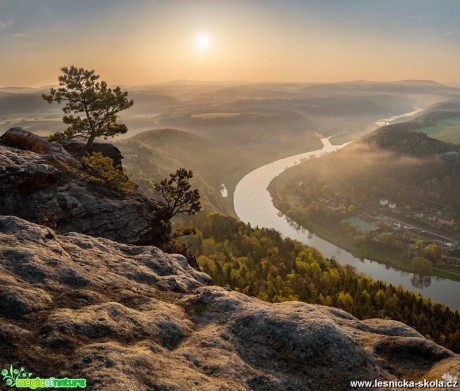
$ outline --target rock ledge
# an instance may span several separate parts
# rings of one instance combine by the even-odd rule
[[[90,390],[100,390],[132,390],[346,390],[350,380],[383,379],[440,379],[445,371],[458,376],[460,360],[458,356],[428,340],[406,325],[393,321],[375,320],[361,321],[338,309],[296,302],[271,304],[213,285],[210,277],[190,267],[181,255],[170,256],[151,246],[126,245],[77,233],[59,235],[48,227],[37,225],[13,216],[0,216],[0,353],[2,362],[24,366],[37,377],[85,377]]]

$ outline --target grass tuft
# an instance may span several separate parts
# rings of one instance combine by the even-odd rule
[[[50,152],[50,145],[37,136],[31,134],[23,133],[6,132],[2,137],[2,142],[6,145],[16,148],[20,149],[27,150],[41,154],[46,154]]]

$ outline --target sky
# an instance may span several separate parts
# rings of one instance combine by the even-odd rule
[[[460,0],[152,0],[0,0],[0,86],[38,86],[56,84],[60,67],[72,65],[96,70],[109,84],[138,85],[177,80],[239,80],[259,82],[329,82],[353,80],[389,81],[413,79],[432,80],[447,84],[460,84]]]

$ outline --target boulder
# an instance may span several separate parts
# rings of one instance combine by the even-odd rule
[[[100,152],[103,156],[110,157],[114,162],[114,167],[121,167],[123,157],[119,149],[113,145],[109,143],[104,143],[94,142],[91,147],[90,152]],[[69,140],[64,144],[64,148],[78,160],[82,155],[85,143],[77,140]]]
[[[14,127],[7,130],[0,138],[0,144],[24,150],[27,150],[41,154],[50,154],[67,157],[70,156],[60,145],[54,142],[49,142],[46,137],[42,137],[23,129],[20,127]]]

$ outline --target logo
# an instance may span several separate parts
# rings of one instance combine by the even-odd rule
[[[38,377],[32,378],[32,373],[29,372],[22,367],[19,369],[15,369],[11,363],[9,369],[2,369],[1,374],[6,384],[11,387],[36,389],[37,388],[86,388],[86,379],[62,378],[40,378]]]
[[[447,381],[450,382],[455,382],[459,379],[458,378],[457,376],[454,376],[448,373],[444,373],[442,376],[442,379]]]

